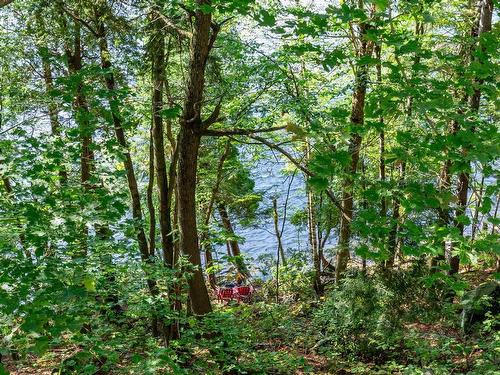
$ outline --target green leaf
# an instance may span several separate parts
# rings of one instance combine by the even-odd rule
[[[380,63],[380,60],[376,58],[369,56],[363,56],[358,60],[358,64],[361,65],[376,65]]]
[[[471,222],[469,217],[465,215],[460,215],[456,217],[457,222],[461,224],[467,225],[471,224],[469,223]]]
[[[402,55],[416,52],[419,48],[419,44],[417,40],[411,40],[399,48],[397,52]]]
[[[258,15],[257,20],[261,26],[273,26],[276,24],[276,20],[275,16],[264,9],[262,9]]]
[[[322,191],[327,189],[329,184],[327,178],[317,177],[316,176],[314,177],[309,178],[308,182],[313,188],[317,190]]]
[[[207,4],[203,4],[199,6],[199,10],[200,9],[202,13],[207,14],[213,13],[214,12],[214,8],[211,6]]]
[[[488,214],[491,210],[492,206],[492,201],[490,197],[484,197],[481,205],[479,209],[480,212],[484,214]]]
[[[172,119],[179,117],[182,111],[182,107],[180,106],[173,106],[175,107],[167,108],[166,108],[160,111],[160,113],[163,118]]]
[[[49,344],[49,338],[44,336],[43,336],[36,339],[35,344],[33,348],[34,353],[38,354],[36,355],[41,355],[47,351]]]

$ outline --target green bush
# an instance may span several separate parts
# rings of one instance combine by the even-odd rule
[[[382,284],[362,274],[344,279],[340,286],[330,291],[324,302],[313,314],[313,326],[318,336],[316,347],[319,351],[329,351],[339,355],[368,358],[373,360],[386,358],[388,353],[396,348],[399,344],[400,338],[398,320],[393,316],[388,303],[394,297],[394,293]]]

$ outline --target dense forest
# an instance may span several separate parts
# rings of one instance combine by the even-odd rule
[[[500,293],[498,84],[498,1],[489,0],[0,0],[0,374],[500,374]]]

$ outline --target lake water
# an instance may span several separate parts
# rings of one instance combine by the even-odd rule
[[[307,204],[307,200],[303,173],[298,171],[295,175],[282,173],[287,163],[279,155],[269,152],[265,158],[261,158],[251,165],[251,175],[255,182],[255,191],[263,193],[263,200],[258,209],[263,213],[252,227],[243,227],[236,222],[234,226],[236,235],[243,237],[245,241],[240,243],[241,252],[247,257],[255,259],[266,254],[276,257],[277,249],[277,242],[271,210],[273,197],[277,198],[279,217],[279,227],[281,231],[285,204],[286,208],[286,222],[283,227],[282,238],[283,247],[287,250],[298,250],[308,255],[308,238],[306,226],[299,227],[291,224],[289,220],[293,213],[300,209],[304,209]],[[217,250],[219,257],[227,254],[226,246],[219,246]],[[334,237],[327,244],[333,245]]]

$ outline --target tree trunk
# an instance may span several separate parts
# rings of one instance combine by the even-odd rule
[[[116,86],[113,72],[111,70],[112,66],[106,38],[106,30],[102,20],[98,19],[99,25],[98,30],[101,65],[102,69],[106,72],[104,76],[106,86],[109,91],[109,104],[116,138],[123,151],[125,169],[132,202],[132,211],[137,241],[142,261],[146,264],[150,264],[152,260],[148,246],[148,242],[143,225],[143,219],[140,195],[134,168],[132,160],[121,119],[119,115],[118,100],[115,93]],[[158,294],[158,290],[155,280],[148,276],[146,280],[150,294],[154,297]],[[155,312],[152,319],[152,327],[154,336],[158,336],[158,320]]]
[[[213,187],[207,209],[205,215],[205,219],[204,223],[205,227],[201,235],[201,241],[204,247],[205,251],[205,255],[206,267],[207,269],[213,266],[213,258],[212,256],[213,248],[209,238],[208,227],[212,216],[213,208],[216,198],[219,192],[220,183],[221,183],[223,175],[223,169],[224,163],[227,158],[229,154],[230,148],[230,144],[229,140],[226,144],[224,151],[219,160],[218,167],[217,165],[216,179],[215,183]],[[214,289],[217,287],[217,282],[215,273],[211,272],[208,274],[210,286]]]
[[[287,265],[284,249],[282,244],[281,233],[279,229],[279,221],[277,203],[277,199],[273,198],[272,202],[273,206],[273,218],[274,226],[277,242],[277,248],[280,259],[281,257],[281,262],[283,266]]]
[[[493,0],[481,0],[478,9],[478,22],[471,32],[472,36],[479,39],[479,44],[478,49],[482,51],[484,56],[484,46],[481,45],[480,36],[484,33],[490,32],[492,27],[493,4]],[[468,196],[470,173],[468,169],[459,172],[457,190],[457,197],[458,203],[456,211],[456,217],[466,215],[466,211],[468,200]],[[473,94],[469,99],[470,112],[475,117],[479,111],[481,94],[481,86],[485,78],[476,78],[474,81],[474,90]],[[450,267],[449,274],[455,274],[459,272],[460,261],[458,256],[452,256],[450,259]],[[457,220],[457,227],[461,235],[464,236],[464,225],[462,220]],[[465,157],[468,151],[465,145],[462,149],[462,153]],[[485,64],[480,56],[478,60],[478,64]],[[474,127],[469,130],[474,133]],[[468,168],[470,163],[468,163]]]
[[[52,92],[54,88],[53,81],[52,67],[48,55],[48,49],[46,43],[38,45],[39,55],[42,62],[43,74],[45,85],[45,90],[47,98],[51,98]],[[54,138],[59,138],[61,135],[61,128],[58,116],[58,110],[57,105],[53,100],[49,100],[47,108],[51,127],[51,132]],[[63,164],[61,162],[58,167],[59,171],[58,172],[61,185],[66,183],[68,178],[67,172]],[[45,26],[42,18],[38,12],[36,16],[39,29],[45,33]]]
[[[400,207],[400,202],[398,197],[394,195],[393,201],[392,220],[392,224],[391,229],[389,233],[388,243],[389,249],[389,257],[385,263],[385,269],[391,269],[394,265],[396,255],[400,249],[401,242],[398,236],[401,218]],[[398,183],[398,187],[401,188],[405,177],[406,162],[400,161],[398,164],[399,174]]]
[[[80,180],[82,188],[87,192],[91,187],[90,182],[93,160],[94,162],[94,154],[92,148],[92,140],[93,130],[89,120],[90,116],[90,112],[86,98],[83,92],[83,83],[79,82],[77,86],[73,103],[73,107],[75,112],[75,120],[79,128],[81,146],[80,165]],[[81,34],[80,25],[75,22],[73,46],[66,45],[66,55],[68,62],[69,74],[77,74],[82,68],[82,57]],[[84,223],[82,230],[81,248],[77,256],[82,257],[86,256],[88,249],[87,243],[88,229]]]
[[[164,263],[170,267],[173,267],[173,263],[174,251],[169,198],[169,188],[166,165],[163,129],[163,121],[161,112],[163,108],[163,89],[165,78],[165,40],[162,28],[162,24],[158,18],[153,18],[152,22],[153,28],[153,32],[150,44],[151,48],[153,93],[152,91],[152,111],[155,169],[157,180],[159,199],[159,212],[162,250]]]
[[[249,276],[248,275],[248,270],[241,256],[241,252],[239,247],[238,240],[232,239],[227,241],[231,252],[230,256],[236,257],[235,262],[236,267],[239,273],[245,277]],[[219,201],[217,205],[218,210],[221,220],[223,226],[225,230],[230,236],[234,237],[235,233],[225,204],[223,201]]]
[[[347,267],[347,264],[350,257],[349,248],[351,233],[351,224],[353,216],[353,188],[354,176],[356,173],[362,139],[360,135],[355,131],[364,124],[364,110],[368,71],[366,66],[360,66],[358,70],[356,78],[356,87],[354,92],[352,101],[351,120],[353,131],[350,138],[348,151],[351,156],[350,166],[346,172],[349,174],[344,180],[342,187],[342,212],[340,225],[339,248],[337,253],[336,266],[336,280],[340,281]]]
[[[321,255],[319,247],[320,247],[320,241],[318,237],[316,229],[318,225],[316,217],[316,212],[314,198],[314,194],[310,191],[308,191],[307,196],[308,225],[309,235],[309,241],[311,248],[312,257],[314,270],[314,276],[313,287],[317,295],[322,295],[323,289],[321,283]]]
[[[146,195],[149,217],[149,252],[151,257],[155,257],[156,243],[156,219],[154,203],[153,198],[153,191],[155,176],[154,161],[153,127],[152,125],[150,132],[149,157],[149,170],[148,177],[149,177]]]
[[[368,67],[365,63],[357,66],[355,76],[355,85],[352,100],[350,120],[351,126],[351,132],[348,149],[349,154],[351,158],[350,165],[345,172],[347,173],[342,184],[342,204],[339,243],[336,262],[336,282],[340,281],[346,269],[350,254],[349,249],[351,234],[351,224],[353,216],[353,191],[354,179],[357,169],[362,141],[361,135],[359,133],[364,124],[365,99],[366,95],[368,79]],[[370,26],[365,23],[359,23],[359,33],[356,39],[359,44],[355,46],[357,58],[370,57],[373,51],[373,42],[369,42],[366,38],[366,33]]]
[[[379,101],[378,105],[378,109],[380,112],[379,121],[382,128],[379,134],[379,178],[382,184],[385,184],[386,178],[385,151],[385,139],[384,122],[384,118],[382,115],[382,111],[381,106]],[[382,84],[381,54],[381,45],[375,45],[375,55],[379,62],[378,62],[376,67],[377,71],[377,83],[380,87]],[[381,216],[385,218],[387,214],[387,201],[384,195],[381,199],[381,205],[380,212]]]
[[[484,190],[484,186],[485,178],[484,174],[482,174],[479,191],[480,192],[476,193],[477,199],[476,206],[474,211],[474,215],[472,219],[472,224],[471,241],[474,241],[478,227],[479,223],[478,224],[479,218],[479,212],[482,202]]]
[[[226,231],[231,237],[235,237],[235,233],[231,222],[227,210],[225,203],[220,200],[217,205],[218,210],[221,220],[223,226]],[[232,239],[228,241],[231,251],[231,255],[236,257],[241,256],[241,253],[238,242],[237,240]]]
[[[205,81],[205,69],[208,56],[217,35],[216,27],[210,35],[212,24],[211,13],[205,13],[199,8],[211,4],[210,0],[196,0],[199,7],[194,13],[194,24],[190,47],[190,57],[188,78],[183,113],[180,123],[180,129],[178,145],[179,149],[179,167],[177,183],[178,187],[179,225],[181,239],[180,246],[183,252],[195,268],[193,275],[189,282],[189,293],[192,310],[195,315],[202,315],[212,311],[208,292],[201,268],[201,260],[198,241],[198,235],[196,219],[196,206],[195,197],[197,164],[201,133],[204,126],[201,116],[201,111]]]
[[[195,194],[197,163],[200,140],[200,136],[194,132],[190,125],[185,121],[180,130],[180,136],[178,145],[179,149],[179,173],[177,181],[178,185],[178,199],[179,205],[178,216],[181,239],[180,245],[183,253],[187,256],[190,262],[196,267],[189,281],[189,295],[192,309],[194,314],[201,315],[208,313],[212,310],[201,267],[201,260],[198,243],[198,235],[196,219],[196,209]]]

